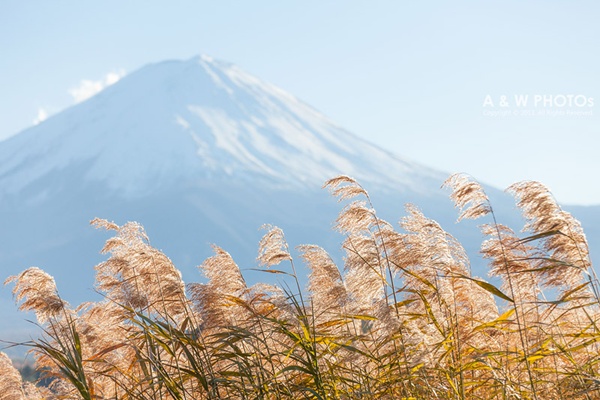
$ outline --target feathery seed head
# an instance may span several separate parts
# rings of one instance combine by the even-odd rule
[[[16,276],[12,276],[7,279],[4,284],[15,282],[13,293],[17,302],[24,300],[19,307],[20,310],[30,311],[34,311],[39,322],[43,324],[66,308],[66,303],[59,297],[53,277],[37,267],[31,267]]]
[[[240,296],[247,288],[246,283],[242,275],[238,266],[233,259],[230,254],[221,248],[213,245],[215,255],[205,260],[199,267],[210,282],[210,284],[218,288],[221,293],[227,295]]]
[[[99,227],[117,231],[116,237],[108,239],[103,249],[103,253],[110,253],[112,257],[96,266],[96,287],[107,294],[108,298],[120,304],[139,309],[145,309],[149,307],[155,311],[172,316],[180,314],[184,309],[185,287],[181,275],[167,256],[158,250],[150,246],[148,237],[139,223],[129,222],[121,226],[97,218],[92,224]]]
[[[327,188],[333,196],[338,197],[338,201],[342,201],[348,199],[354,198],[361,195],[365,196],[367,199],[369,196],[365,189],[354,179],[348,176],[343,175],[330,179],[324,183],[323,188]]]
[[[269,231],[262,237],[262,238],[259,244],[259,248],[257,260],[258,260],[260,264],[268,268],[278,264],[285,260],[292,260],[283,231],[278,227],[266,224],[261,228]]]
[[[443,183],[442,187],[446,187],[452,189],[450,197],[455,202],[455,207],[460,209],[460,213],[457,222],[465,218],[470,219],[476,219],[487,214],[491,211],[488,198],[481,185],[477,182],[473,180],[466,174],[457,173],[452,175]]]
[[[9,357],[4,353],[0,351],[0,386],[1,390],[0,395],[0,399],[7,400],[25,400],[26,398],[22,388],[23,382],[20,373],[14,367]]]
[[[564,286],[572,288],[580,284],[584,273],[591,267],[588,243],[580,223],[569,213],[562,210],[547,187],[536,181],[524,181],[512,185],[506,190],[516,197],[518,206],[527,220],[524,230],[540,236],[541,245],[543,250],[548,253],[551,263],[551,268],[543,268],[543,274],[544,282],[550,286]]]
[[[377,223],[377,218],[373,209],[367,207],[365,201],[354,201],[343,208],[343,209],[336,220],[335,228],[341,233],[346,234],[366,232],[370,231],[371,227]]]
[[[319,316],[323,313],[337,311],[346,303],[347,297],[346,289],[339,270],[327,252],[318,246],[310,245],[299,246],[303,258],[312,272],[309,275],[309,284],[308,288],[311,293],[311,297],[315,315]]]

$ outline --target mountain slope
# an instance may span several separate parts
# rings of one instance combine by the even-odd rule
[[[194,267],[211,254],[210,242],[228,250],[247,272],[249,282],[265,279],[252,271],[262,223],[272,223],[284,229],[291,247],[307,243],[321,244],[339,260],[341,237],[330,229],[341,206],[320,188],[324,181],[339,174],[352,175],[368,189],[380,216],[393,223],[401,219],[404,202],[415,203],[460,239],[472,255],[476,253],[481,239],[474,223],[453,224],[456,216],[446,193],[438,189],[448,174],[399,158],[349,133],[291,95],[248,74],[234,66],[204,56],[185,61],[169,61],[145,66],[87,101],[70,108],[0,144],[0,270],[4,278],[35,264],[55,276],[61,295],[75,304],[93,296],[93,266],[104,258],[98,254],[108,233],[95,231],[87,225],[96,216],[122,224],[133,219],[144,225],[154,246],[160,248],[181,268],[186,281],[201,279]],[[11,325],[0,329],[0,339],[21,335],[26,326],[16,314],[7,287],[0,288],[0,316]],[[490,187],[489,192],[500,220],[518,226],[518,214],[511,199]],[[473,270],[479,275],[486,275],[485,261],[473,258]]]
[[[449,203],[437,189],[445,174],[402,160],[341,129],[318,112],[278,88],[261,81],[234,66],[202,56],[185,61],[169,61],[145,66],[92,98],[66,110],[0,143],[0,269],[3,279],[33,265],[42,267],[55,277],[62,296],[74,304],[93,297],[93,266],[104,258],[99,253],[108,234],[92,230],[87,223],[95,217],[107,218],[121,224],[133,219],[144,224],[154,245],[164,250],[183,271],[186,280],[199,280],[195,267],[211,254],[210,242],[226,248],[246,269],[255,267],[256,247],[262,233],[257,229],[264,223],[278,224],[286,231],[291,245],[316,242],[339,256],[340,237],[329,229],[340,207],[320,188],[325,180],[341,173],[355,176],[369,188],[376,188],[397,219],[403,202],[387,194],[404,193],[407,199],[414,193]],[[32,328],[17,314],[7,286],[0,290],[0,314],[9,324],[0,329],[0,338],[11,339]],[[250,273],[249,281],[263,279]]]
[[[11,193],[22,191],[37,180],[51,173],[79,163],[85,171],[84,180],[105,182],[109,188],[128,196],[141,196],[163,186],[168,182],[201,179],[222,179],[238,181],[260,181],[276,187],[311,186],[339,173],[345,173],[390,188],[409,188],[417,192],[426,187],[421,180],[439,180],[439,174],[422,166],[404,161],[371,145],[336,126],[316,111],[276,87],[262,82],[234,66],[203,57],[182,61],[170,61],[144,67],[86,102],[76,106],[6,141],[0,148],[0,192]],[[384,177],[380,172],[383,165],[387,172]]]

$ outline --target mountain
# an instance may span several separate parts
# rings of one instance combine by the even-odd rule
[[[439,180],[439,173],[396,157],[377,148],[338,127],[316,111],[280,89],[262,82],[234,66],[204,56],[183,62],[171,61],[150,65],[128,76],[85,103],[77,105],[5,142],[0,150],[0,179],[2,196],[22,192],[39,181],[59,171],[62,176],[79,171],[86,182],[102,182],[111,191],[128,198],[140,197],[176,182],[223,179],[239,182],[260,182],[275,187],[286,188],[311,186],[342,171],[381,186],[392,188],[400,187],[418,191],[423,189],[423,180]],[[380,173],[383,165],[388,173],[384,176]],[[45,193],[37,193],[41,201]]]
[[[320,187],[324,181],[339,174],[351,175],[367,188],[381,217],[395,223],[403,214],[403,203],[413,202],[466,243],[471,253],[476,253],[481,238],[474,224],[453,225],[456,215],[446,193],[439,189],[447,174],[399,157],[377,147],[334,124],[323,115],[286,92],[255,77],[230,64],[203,56],[184,61],[168,61],[145,66],[88,100],[66,110],[0,143],[0,270],[4,278],[35,264],[54,276],[62,296],[75,304],[93,296],[93,266],[103,259],[99,252],[108,233],[92,230],[87,223],[96,216],[122,224],[133,219],[143,224],[154,246],[163,250],[181,270],[188,281],[200,279],[194,267],[211,255],[210,243],[215,243],[231,253],[243,269],[253,269],[262,224],[271,223],[284,229],[291,246],[307,243],[320,244],[339,260],[341,237],[330,229],[341,206]],[[8,288],[0,288],[0,315],[8,324],[0,328],[0,337],[15,336],[27,329],[16,314]],[[495,189],[488,188],[499,214],[513,222],[519,220],[512,201]],[[473,268],[485,276],[485,265],[480,259]],[[264,278],[249,270],[249,281]],[[594,208],[585,214],[600,215]]]

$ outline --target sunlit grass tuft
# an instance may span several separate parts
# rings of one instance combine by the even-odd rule
[[[265,272],[279,276],[282,286],[258,284],[249,288],[238,266],[226,251],[215,246],[215,255],[199,266],[208,283],[183,284],[181,275],[167,256],[151,246],[141,226],[131,222],[121,227],[103,220],[93,220],[95,226],[116,232],[103,249],[111,257],[96,267],[96,287],[105,299],[73,308],[59,297],[53,278],[35,267],[9,279],[22,309],[36,312],[43,334],[41,340],[25,343],[36,355],[37,367],[50,387],[36,387],[23,381],[6,356],[0,353],[1,399],[428,399],[600,399],[600,344],[598,283],[590,261],[587,243],[579,222],[557,205],[546,187],[533,181],[510,186],[527,221],[524,238],[498,222],[483,187],[465,175],[453,175],[445,184],[460,211],[459,218],[484,218],[482,252],[490,266],[490,274],[501,280],[499,287],[471,275],[468,256],[459,242],[411,204],[398,230],[378,217],[367,191],[352,178],[340,176],[324,184],[340,200],[349,201],[337,218],[336,229],[343,233],[344,265],[341,270],[321,247],[310,245],[299,246],[301,258],[311,272],[304,290],[283,231],[270,225],[259,245],[258,260]]]

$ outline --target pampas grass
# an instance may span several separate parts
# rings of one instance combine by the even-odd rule
[[[259,244],[258,263],[265,272],[281,277],[282,286],[259,284],[249,287],[232,256],[220,248],[198,268],[208,282],[184,284],[178,271],[167,256],[151,246],[141,226],[133,222],[120,226],[98,218],[92,224],[115,233],[102,250],[109,258],[96,267],[96,286],[104,300],[72,307],[61,299],[52,277],[36,267],[8,279],[21,309],[35,312],[43,334],[39,340],[25,343],[36,356],[37,366],[51,386],[47,389],[24,383],[8,358],[0,352],[0,399],[339,399],[600,399],[599,291],[581,224],[558,206],[547,189],[537,182],[524,182],[509,187],[527,222],[522,237],[498,222],[483,187],[466,175],[452,175],[445,183],[459,211],[459,219],[487,219],[482,225],[482,255],[489,261],[490,275],[500,279],[499,287],[471,274],[469,260],[461,244],[415,206],[409,205],[398,229],[378,216],[367,191],[354,179],[341,175],[324,184],[340,201],[347,201],[335,224],[343,235],[344,265],[340,269],[324,249],[314,245],[298,246],[301,260],[294,260],[282,229],[265,225],[266,233]],[[303,262],[310,272],[305,290],[297,273],[296,262]]]

